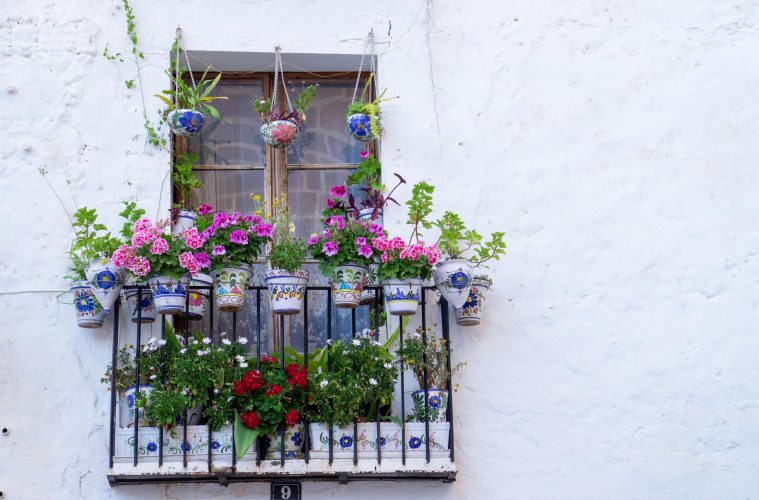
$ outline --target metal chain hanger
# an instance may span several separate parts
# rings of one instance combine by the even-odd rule
[[[290,99],[287,90],[281,54],[281,46],[276,46],[275,51],[274,78],[272,101],[272,106],[270,112],[273,112],[275,107],[277,106],[278,84],[281,75],[282,85],[286,99],[289,112],[295,111]]]
[[[371,79],[370,87],[373,92],[373,95],[377,96],[376,83],[375,50],[375,44],[373,28],[369,32],[363,49],[351,103],[355,103],[357,98],[359,86],[365,58],[367,54],[367,48],[369,48],[370,63],[369,64],[369,75]],[[371,93],[369,98],[371,101]]]
[[[193,89],[197,89],[195,80],[191,68],[188,56],[187,51],[182,48],[182,30],[179,25],[176,30],[176,47],[175,70],[176,79],[180,77],[180,50],[184,52],[184,56]],[[179,86],[175,84],[175,107],[179,109]]]

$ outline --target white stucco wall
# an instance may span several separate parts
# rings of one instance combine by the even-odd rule
[[[132,1],[146,58],[145,79],[148,96],[164,84],[162,70],[176,23],[183,25],[188,49],[269,52],[278,43],[285,52],[356,53],[368,28],[374,27],[381,45],[381,82],[403,98],[387,105],[383,164],[414,182],[425,178],[436,184],[438,207],[453,206],[482,230],[508,231],[509,256],[493,268],[496,286],[481,328],[453,331],[453,348],[470,364],[458,379],[456,431],[459,474],[457,483],[304,483],[304,498],[579,499],[742,499],[759,497],[759,307],[759,219],[756,168],[759,103],[759,2],[690,0],[594,1],[376,1]],[[109,358],[110,330],[77,330],[71,308],[56,301],[57,291],[65,289],[66,249],[71,235],[66,219],[36,169],[46,164],[51,182],[63,193],[68,178],[79,201],[114,217],[121,199],[133,198],[152,210],[167,206],[168,156],[145,146],[137,94],[123,88],[134,69],[104,60],[102,48],[125,49],[124,18],[116,0],[0,1],[0,124],[0,225],[3,257],[0,261],[0,425],[11,431],[0,439],[0,490],[7,499],[268,497],[268,485],[109,487],[106,481],[109,395],[98,380]]]

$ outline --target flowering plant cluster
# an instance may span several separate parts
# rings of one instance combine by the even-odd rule
[[[171,234],[170,220],[161,220],[155,223],[146,218],[139,218],[132,227],[131,244],[123,244],[111,255],[114,265],[126,267],[136,277],[140,278],[149,275],[156,275],[168,276],[176,278],[188,274],[194,275],[209,264],[207,255],[199,250],[203,245],[203,239],[195,229],[188,230],[179,235]]]
[[[246,372],[233,383],[234,396],[233,405],[235,412],[235,444],[238,457],[242,457],[259,434],[269,434],[275,432],[280,425],[292,426],[297,424],[301,417],[300,413],[305,403],[305,390],[307,386],[306,368],[294,362],[283,367],[274,356],[263,356],[260,361],[260,370],[252,369]]]
[[[272,203],[276,211],[273,215],[267,211],[265,220],[273,225],[274,229],[268,254],[268,260],[272,269],[281,269],[293,274],[302,268],[304,261],[308,254],[308,249],[304,241],[294,236],[295,226],[286,203],[286,197],[284,193],[280,199],[274,199]],[[266,201],[262,206],[258,205],[261,196],[256,195],[252,197],[257,209],[256,214],[263,213],[266,208]]]
[[[395,279],[411,279],[415,278],[430,279],[432,275],[432,267],[441,259],[441,253],[436,245],[426,246],[422,243],[415,243],[407,245],[401,237],[394,237],[389,239],[383,236],[372,239],[372,246],[381,253],[377,272],[378,280]]]
[[[326,226],[321,233],[313,233],[307,243],[311,249],[312,256],[320,261],[319,268],[326,277],[334,273],[335,267],[348,264],[368,265],[374,262],[375,254],[372,244],[374,238],[385,235],[383,228],[379,225],[368,221],[361,221],[353,219],[347,219],[340,215],[332,215],[326,221]]]
[[[445,389],[451,374],[459,370],[466,363],[459,363],[449,370],[448,365],[449,348],[445,339],[439,339],[435,336],[433,327],[425,329],[419,328],[414,332],[410,333],[404,343],[403,348],[398,350],[397,354],[413,372],[420,388],[424,388],[424,372],[427,371],[427,387],[431,389]]]
[[[320,367],[309,375],[308,412],[310,421],[321,422],[341,426],[348,425],[358,418],[375,419],[378,410],[384,410],[391,402],[398,373],[396,359],[381,342],[377,341],[375,332],[367,329],[355,335],[350,342],[337,341],[331,344],[331,371],[324,370]]]
[[[318,85],[309,85],[299,92],[293,100],[293,105],[291,109],[278,112],[275,109],[275,104],[271,98],[260,97],[253,100],[253,105],[255,109],[261,117],[262,122],[267,123],[278,120],[289,120],[299,125],[306,120],[306,113],[316,95],[316,89]]]
[[[112,381],[115,375],[115,386],[116,392],[120,395],[124,395],[126,390],[135,385],[136,377],[136,369],[135,350],[134,346],[129,344],[124,346],[118,351],[117,360],[117,366],[114,374],[113,366],[109,363],[105,373],[101,379],[101,383],[106,384],[110,390]],[[165,342],[151,336],[141,347],[140,360],[140,375],[139,384],[151,384],[153,380],[151,376],[160,370],[160,356],[158,348],[166,343]]]
[[[214,211],[211,205],[203,204],[199,206],[195,230],[203,240],[204,254],[209,258],[208,263],[212,269],[217,270],[229,266],[237,266],[241,264],[252,264],[258,256],[264,244],[269,241],[274,232],[273,225],[263,220],[260,215],[249,213],[244,215],[239,212]]]

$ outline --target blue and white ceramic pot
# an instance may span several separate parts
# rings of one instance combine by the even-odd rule
[[[410,422],[405,424],[405,445],[407,452],[410,452],[411,456],[418,452],[422,457],[426,450],[426,443],[429,443],[430,451],[441,451],[449,449],[450,423],[446,422],[435,423],[430,421],[429,426],[429,434],[427,434],[426,426],[424,422]]]
[[[455,308],[461,307],[466,301],[468,297],[472,282],[472,268],[468,260],[464,259],[452,259],[438,263],[433,272],[434,281],[436,286],[446,300]]]
[[[376,262],[368,266],[368,271],[365,278],[364,285],[365,288],[362,292],[360,301],[360,305],[368,305],[374,303],[376,296],[376,289],[366,289],[367,286],[376,286],[380,285],[377,275],[379,266]]]
[[[274,269],[266,272],[264,280],[268,288],[271,311],[276,314],[291,315],[300,313],[302,310],[306,287],[309,277],[309,273],[304,270],[298,270],[293,273],[288,272],[282,269]]]
[[[335,272],[330,278],[331,291],[335,307],[342,308],[355,308],[359,305],[368,268],[360,265],[345,265],[343,266],[337,266]]]
[[[201,113],[195,110],[183,108],[184,109],[177,109],[169,113],[168,120],[169,126],[173,133],[180,136],[187,137],[197,134],[202,129],[204,122],[204,115]]]
[[[430,422],[438,423],[447,421],[448,393],[446,390],[433,388],[427,390],[427,409]],[[413,412],[414,420],[423,422],[425,413],[424,402],[425,397],[424,390],[418,390],[411,393],[413,404]]]
[[[207,309],[213,283],[213,279],[208,274],[198,273],[192,279],[188,299],[188,310],[186,317],[191,320],[202,320]],[[207,287],[207,288],[192,289],[192,286]],[[183,310],[182,315],[186,314]]]
[[[363,142],[367,142],[379,138],[382,128],[379,118],[375,119],[377,131],[372,126],[370,115],[362,113],[356,113],[347,117],[347,126],[350,133],[353,137]]]
[[[153,299],[157,312],[161,314],[178,314],[184,312],[187,304],[190,279],[188,276],[177,278],[166,276],[155,276],[148,279],[148,283],[151,288]]]
[[[329,451],[329,424],[319,423],[311,423],[309,426],[309,432],[311,451],[323,452]],[[353,425],[342,427],[332,426],[332,439],[333,449],[335,452],[346,451],[352,451],[354,442],[354,429]]]
[[[374,208],[365,208],[359,210],[359,214],[358,219],[361,221],[371,221],[379,225],[383,225],[383,211],[381,208],[377,209],[377,213],[376,217],[372,220],[372,216],[374,213]]]
[[[382,285],[388,314],[398,316],[404,316],[416,314],[421,297],[423,281],[420,277],[406,280],[393,279],[384,281]]]
[[[305,426],[301,421],[293,426],[287,426],[284,430],[284,441],[285,459],[303,458],[302,452],[305,440]],[[281,458],[282,442],[281,438],[283,430],[279,429],[274,433],[265,435],[263,439],[266,452],[266,458],[275,460]]]
[[[196,214],[194,212],[187,210],[180,210],[177,216],[176,222],[172,223],[172,232],[175,234],[179,234],[188,229],[195,227],[196,218]]]
[[[112,306],[118,298],[125,281],[125,269],[114,265],[110,258],[99,258],[91,261],[89,266],[85,272],[88,281],[92,288],[93,293],[102,307],[105,314],[109,314]]]
[[[151,323],[155,321],[156,315],[156,311],[153,299],[152,292],[147,288],[143,288],[140,294],[138,289],[132,289],[124,290],[123,294],[126,304],[131,316],[131,321],[135,323],[139,322],[146,323]],[[138,300],[141,302],[138,308]],[[141,316],[140,311],[139,307],[141,307]]]
[[[468,298],[462,307],[456,308],[456,320],[458,325],[463,326],[472,326],[479,325],[481,320],[482,309],[484,305],[485,299],[492,285],[492,281],[487,276],[475,276],[472,280],[472,285],[470,289]]]
[[[216,298],[216,304],[218,309],[223,312],[237,312],[243,309],[245,300],[248,281],[252,274],[252,269],[246,265],[225,267],[218,271],[213,271],[212,275],[214,283]]]
[[[135,386],[130,386],[125,391],[124,395],[120,398],[119,417],[119,425],[122,427],[133,427],[134,425],[136,410],[135,405],[137,396],[138,396]],[[148,397],[153,390],[153,386],[148,384],[140,384],[138,391]],[[143,413],[145,410],[139,409],[139,415],[140,419],[139,424],[142,428],[146,424]]]
[[[265,143],[275,148],[283,148],[288,146],[294,142],[299,133],[299,125],[290,120],[275,120],[261,125],[260,133]]]
[[[104,312],[102,307],[94,295],[92,288],[87,281],[82,280],[74,282],[70,289],[73,295],[78,327],[84,328],[98,328],[102,327],[104,320]]]

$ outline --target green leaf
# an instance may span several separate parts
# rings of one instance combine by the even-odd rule
[[[234,433],[235,451],[236,449],[237,459],[241,459],[249,449],[256,439],[258,437],[259,431],[250,429],[243,424],[241,420],[238,412],[235,412]]]

